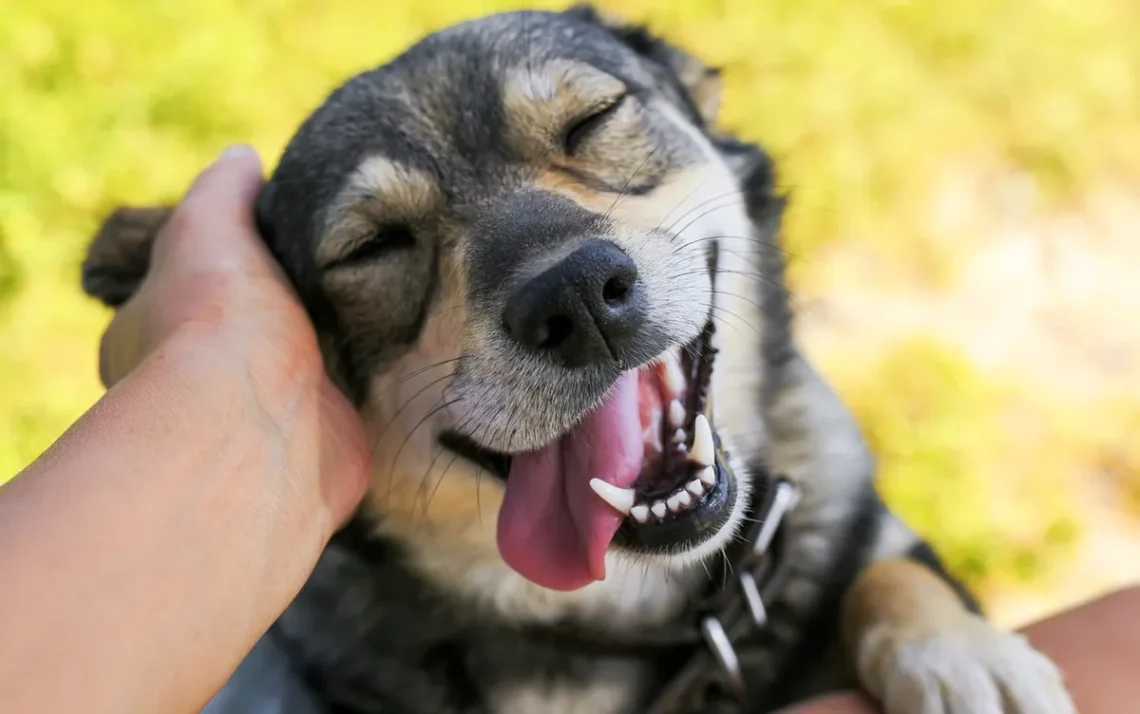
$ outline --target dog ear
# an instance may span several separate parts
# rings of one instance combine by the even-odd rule
[[[82,266],[82,286],[85,293],[111,307],[119,307],[134,294],[145,277],[150,261],[152,245],[156,236],[172,212],[173,206],[154,207],[120,207],[107,217],[91,243]]]
[[[653,34],[644,26],[633,24],[587,4],[579,4],[567,9],[566,13],[576,18],[602,27],[637,53],[664,69],[667,77],[689,105],[688,109],[703,126],[714,126],[724,93],[720,69],[707,66],[699,60]]]

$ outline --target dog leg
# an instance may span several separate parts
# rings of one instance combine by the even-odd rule
[[[1049,659],[1032,648],[1023,636],[998,629],[968,607],[944,575],[911,557],[897,556],[874,561],[861,572],[846,596],[843,614],[843,636],[862,686],[881,702],[887,714],[1068,714],[1077,712],[1057,668]]]

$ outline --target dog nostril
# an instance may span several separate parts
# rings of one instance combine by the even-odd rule
[[[581,367],[616,359],[620,361],[639,336],[645,316],[645,305],[637,269],[631,258],[610,242],[592,238],[567,256],[523,282],[507,296],[502,313],[503,327],[511,339],[526,351],[549,356],[566,368]]]
[[[545,349],[557,348],[568,340],[573,330],[573,321],[565,315],[553,315],[539,328],[536,341],[539,347]]]
[[[628,295],[630,288],[628,283],[623,276],[617,276],[607,281],[603,287],[602,297],[606,303],[612,306],[617,303],[624,302]]]

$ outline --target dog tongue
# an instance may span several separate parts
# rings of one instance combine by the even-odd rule
[[[622,516],[595,494],[588,483],[595,477],[621,487],[631,487],[642,468],[644,445],[639,410],[639,381],[636,369],[622,374],[604,403],[561,439],[543,449],[513,456],[497,526],[498,547],[504,560],[521,575],[541,586],[557,590],[574,590],[605,577],[604,555],[620,525]]]

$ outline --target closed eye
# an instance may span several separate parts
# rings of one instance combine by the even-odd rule
[[[409,227],[402,225],[379,226],[361,239],[343,255],[333,260],[325,267],[329,270],[350,267],[377,261],[395,252],[407,250],[415,247],[416,243],[415,235]]]
[[[567,155],[573,156],[583,141],[602,128],[623,104],[628,95],[623,94],[615,97],[608,103],[594,109],[589,113],[575,120],[563,134],[563,149]]]

